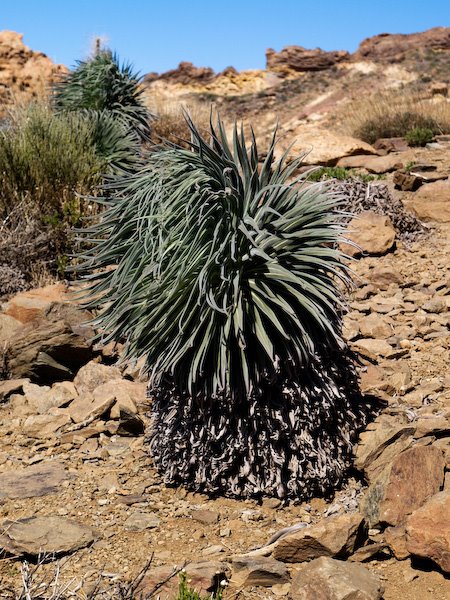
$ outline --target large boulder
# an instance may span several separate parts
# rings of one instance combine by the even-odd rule
[[[70,304],[53,303],[46,309],[42,315],[22,327],[8,345],[5,357],[6,369],[10,378],[29,378],[35,382],[44,383],[68,379],[72,379],[76,371],[93,357],[94,353],[91,341],[94,331],[84,323],[90,319],[90,313]]]
[[[362,255],[379,256],[383,255],[393,249],[395,245],[396,233],[391,220],[388,216],[378,214],[372,211],[363,211],[357,215],[350,221],[346,235],[347,239],[351,241],[355,246],[348,244],[343,244],[343,250],[349,255],[353,257],[358,257]]]
[[[364,517],[357,513],[326,518],[314,525],[307,527],[280,539],[276,544],[273,551],[273,558],[282,562],[297,563],[314,559],[320,556],[326,556],[344,558],[350,555],[364,541],[366,533]]]
[[[364,567],[355,563],[338,561],[327,557],[322,557],[314,560],[303,567],[292,582],[290,597],[294,600],[379,600],[383,597],[384,588],[379,578]]]
[[[367,143],[347,135],[341,135],[324,128],[320,128],[316,125],[312,128],[295,120],[285,124],[286,137],[280,140],[279,149],[275,151],[280,155],[282,151],[288,148],[291,142],[295,142],[289,152],[291,157],[297,157],[304,154],[303,165],[311,165],[334,166],[341,157],[365,154],[376,156],[377,152],[372,146]]]
[[[409,517],[406,523],[406,534],[407,532],[406,545],[408,550],[412,555],[432,560],[446,573],[450,573],[450,490],[445,490],[435,495]]]
[[[371,484],[366,493],[363,504],[363,512],[372,528],[379,524],[396,526],[404,523],[407,516],[423,505],[426,500],[441,490],[444,482],[445,459],[441,450],[433,446],[416,446],[402,452],[388,465],[380,476]]]

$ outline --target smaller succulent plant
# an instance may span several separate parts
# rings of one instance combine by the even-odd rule
[[[84,61],[78,61],[77,67],[66,76],[55,86],[54,95],[54,103],[57,109],[69,111],[110,111],[116,119],[128,128],[133,130],[143,139],[147,139],[149,135],[152,116],[142,101],[143,90],[140,86],[140,75],[134,73],[130,64],[121,64],[117,56],[108,49],[99,50],[91,59]]]

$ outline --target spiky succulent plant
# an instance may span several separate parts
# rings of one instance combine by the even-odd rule
[[[271,495],[305,497],[329,489],[342,478],[352,438],[360,418],[353,369],[341,336],[342,289],[349,283],[348,268],[338,247],[342,230],[342,216],[335,211],[339,200],[323,185],[292,179],[301,159],[287,165],[285,156],[275,162],[275,135],[261,164],[254,137],[248,149],[243,134],[235,129],[231,146],[219,119],[217,128],[211,127],[211,142],[205,141],[191,122],[192,149],[173,148],[156,152],[146,169],[114,183],[102,221],[84,232],[92,244],[81,268],[89,273],[88,306],[100,309],[96,322],[104,340],[125,339],[128,358],[146,357],[154,415],[150,444],[154,459],[168,483],[184,483],[193,489],[237,496]]]
[[[71,71],[54,87],[54,102],[57,109],[68,111],[109,111],[121,123],[128,129],[135,131],[141,138],[147,139],[150,131],[149,122],[152,117],[142,100],[143,91],[140,85],[140,78],[138,74],[133,72],[131,64],[121,64],[117,56],[108,49],[102,49],[89,59],[85,61],[78,61],[75,69]]]

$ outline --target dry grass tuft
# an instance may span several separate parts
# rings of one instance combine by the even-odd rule
[[[377,139],[392,137],[403,137],[411,130],[420,128],[431,130],[434,135],[450,133],[450,101],[442,96],[428,97],[415,91],[404,89],[386,91],[356,100],[345,107],[345,113],[342,117],[343,126],[346,132],[369,143],[374,143]]]
[[[152,141],[159,145],[166,142],[184,147],[188,147],[191,137],[191,133],[184,117],[184,112],[188,113],[193,121],[201,132],[209,131],[209,124],[211,112],[211,106],[208,104],[195,99],[186,102],[174,99],[170,99],[160,94],[154,93],[151,99],[151,110],[156,114],[156,119],[152,123]]]
[[[18,574],[19,583],[15,585],[4,584],[0,592],[0,600],[148,600],[157,598],[161,587],[171,579],[179,574],[183,567],[174,567],[173,572],[165,579],[156,584],[150,591],[140,591],[144,578],[151,569],[153,559],[153,555],[139,572],[132,580],[127,582],[121,581],[119,576],[111,578],[111,574],[104,575],[113,583],[105,587],[102,573],[95,581],[87,582],[84,578],[78,579],[67,574],[67,567],[71,564],[69,559],[61,559],[56,561],[54,556],[41,555],[35,565],[25,561],[20,564],[20,570]]]

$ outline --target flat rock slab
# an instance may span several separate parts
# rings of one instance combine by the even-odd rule
[[[160,519],[156,515],[149,513],[139,512],[135,512],[130,515],[127,519],[124,524],[124,528],[129,531],[143,531],[147,529],[152,529],[158,527],[160,523]]]
[[[292,584],[290,597],[294,600],[380,600],[384,592],[380,579],[359,564],[339,561],[325,557],[321,557],[306,565],[298,574]]]
[[[290,578],[289,572],[285,564],[272,558],[260,557],[256,558],[242,557],[235,557],[232,562],[232,576],[231,583],[237,587],[246,587],[255,586],[270,587],[289,582]]]
[[[43,463],[26,468],[21,471],[7,472],[0,475],[0,498],[19,499],[43,496],[57,493],[60,489],[60,484],[65,480],[69,478],[69,474],[65,469],[63,463],[56,462]]]
[[[4,521],[1,526],[2,533],[0,537],[0,548],[13,555],[27,555],[36,556],[44,554],[63,554],[70,553],[89,545],[98,537],[91,527],[66,518],[54,516],[41,516],[21,519],[16,521]]]
[[[349,156],[342,158],[337,162],[337,166],[351,169],[356,168],[363,168],[372,173],[381,174],[403,168],[404,164],[410,160],[410,154],[403,154],[393,155],[380,156],[360,155]]]

